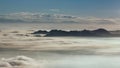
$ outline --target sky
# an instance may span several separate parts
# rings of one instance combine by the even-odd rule
[[[120,0],[0,0],[0,14],[15,12],[49,12],[52,13],[52,11],[56,11],[57,13],[64,13],[75,15],[73,14],[77,15],[88,16],[88,15],[93,16],[111,17],[119,14],[116,14],[120,12],[120,7],[119,9],[120,4]],[[58,10],[59,12],[57,12]],[[51,12],[50,11],[51,9]]]
[[[60,23],[60,22],[64,23],[68,23],[68,25],[73,24],[79,24],[83,25],[90,24],[95,26],[97,25],[103,26],[101,25],[102,23],[104,27],[105,26],[108,26],[104,24],[112,25],[110,24],[118,25],[116,26],[111,28],[114,29],[120,29],[115,27],[118,27],[120,19],[120,0],[0,0],[0,22],[19,22],[30,22],[51,23]],[[110,28],[109,26],[108,30]]]

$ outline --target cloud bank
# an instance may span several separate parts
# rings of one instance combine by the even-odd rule
[[[81,17],[69,15],[61,14],[55,14],[41,13],[35,13],[25,12],[21,12],[19,13],[13,13],[4,15],[0,15],[0,22],[31,22],[35,23],[33,22],[44,23],[51,23],[49,22],[54,23],[73,23],[88,24],[117,24],[118,20],[119,22],[120,20],[116,19],[117,18],[113,19],[112,18],[110,19],[111,18],[106,19],[108,18],[105,19],[93,17]]]
[[[0,68],[2,67],[5,68],[15,68],[17,67],[20,68],[18,67],[23,68],[28,66],[33,67],[34,66],[36,68],[35,66],[37,66],[37,64],[34,59],[24,56],[15,56],[17,57],[7,58],[9,59],[3,58],[1,59],[0,64]]]
[[[104,27],[114,29],[114,28],[119,29],[115,27],[119,27],[120,25],[119,23],[120,19],[120,18],[106,18],[90,17],[84,17],[69,15],[61,14],[57,14],[41,13],[36,13],[24,12],[20,12],[18,13],[9,13],[11,14],[0,15],[0,23],[6,23],[4,22],[11,23],[34,23],[32,24],[37,23],[48,24],[57,24],[58,28],[59,27],[65,28],[63,27],[65,26],[63,26],[58,24],[65,24],[66,26],[65,27],[66,27],[68,26],[69,27],[73,27],[71,26],[79,28],[80,25],[82,27],[83,26],[87,28],[92,28],[96,27],[94,28],[98,27],[99,28]],[[55,10],[53,9],[52,9],[53,11]],[[55,26],[56,26],[56,25],[53,25]],[[52,25],[51,27],[53,27]]]

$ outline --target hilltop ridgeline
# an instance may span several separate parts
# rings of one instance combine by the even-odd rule
[[[108,31],[105,29],[101,29],[91,30],[93,31],[89,30],[88,30],[74,31],[76,30],[72,31],[70,31],[58,30],[54,29],[56,30],[47,31],[43,30],[39,30],[32,33],[33,34],[37,35],[44,34],[45,34],[45,37],[49,37],[60,36],[112,36],[112,34]]]

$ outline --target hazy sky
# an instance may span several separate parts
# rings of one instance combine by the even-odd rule
[[[111,24],[116,26],[111,27],[113,28],[113,29],[119,26],[120,16],[120,0],[0,0],[0,21],[1,23],[6,22],[27,22],[48,23],[68,23],[69,25],[71,24],[88,25],[90,24],[96,26],[96,25],[105,26],[106,29],[106,26],[110,26],[109,28],[107,27],[109,30]],[[119,29],[118,27],[117,29]]]
[[[120,0],[0,0],[0,11],[1,15],[3,13],[24,12],[44,12],[52,13],[52,11],[56,11],[56,13],[64,13],[75,15],[73,14],[77,15],[82,16],[80,15],[85,16],[95,16],[110,17],[118,15],[119,12],[120,14]],[[51,9],[51,12],[50,11]]]

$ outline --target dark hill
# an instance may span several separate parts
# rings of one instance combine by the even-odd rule
[[[44,31],[42,30],[36,31],[33,33],[31,34],[47,34],[45,36],[51,37],[52,36],[111,36],[111,33],[108,31],[104,29],[99,29],[91,31],[89,30],[75,31],[71,31],[57,30],[52,30],[48,32],[49,31]]]

